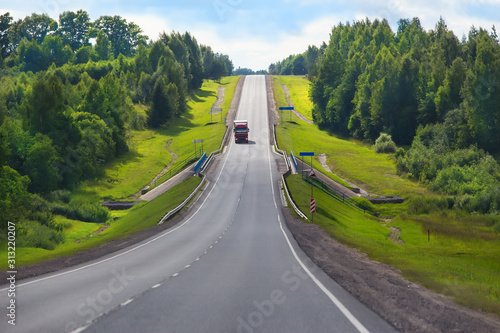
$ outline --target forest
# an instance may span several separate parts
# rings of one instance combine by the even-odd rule
[[[489,31],[482,28],[471,27],[468,34],[460,39],[448,28],[444,20],[440,19],[432,30],[426,31],[418,18],[399,20],[397,31],[393,32],[387,20],[364,20],[337,25],[332,28],[329,42],[318,47],[310,46],[303,54],[293,55],[268,67],[271,75],[307,75],[310,81],[310,97],[314,104],[313,117],[318,126],[340,136],[353,138],[387,148],[381,152],[395,153],[394,158],[399,172],[425,184],[431,189],[446,196],[439,204],[443,208],[457,208],[472,212],[497,215],[500,210],[500,167],[495,157],[500,156],[500,45],[495,26]]]
[[[227,55],[216,53],[209,46],[201,45],[187,32],[183,34],[177,32],[161,33],[156,41],[147,40],[139,26],[119,16],[102,16],[92,22],[85,10],[74,12],[68,11],[61,14],[58,23],[45,14],[34,14],[15,22],[9,12],[0,16],[0,163],[0,230],[6,230],[7,221],[20,221],[18,233],[29,230],[43,236],[32,241],[27,237],[18,237],[18,247],[32,246],[50,249],[61,241],[61,226],[54,222],[54,214],[89,222],[103,222],[109,217],[106,209],[91,203],[70,203],[71,191],[82,181],[98,176],[105,165],[128,150],[127,131],[134,129],[167,127],[170,121],[186,112],[188,98],[192,92],[201,87],[204,79],[216,79],[232,74],[233,64]]]

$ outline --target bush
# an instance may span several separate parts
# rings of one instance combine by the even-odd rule
[[[500,221],[497,221],[493,229],[494,229],[495,232],[500,234]]]
[[[443,210],[450,209],[454,206],[455,200],[449,197],[434,197],[414,196],[409,201],[409,206],[408,210],[410,214],[420,215],[424,214],[428,214],[434,211],[439,211]]]
[[[19,228],[18,237],[15,244],[19,247],[29,247],[42,248],[48,250],[53,250],[56,246],[64,241],[64,236],[62,233],[52,229],[44,225],[31,221],[27,222],[20,223]]]
[[[468,206],[465,208],[470,212],[476,212],[485,214],[488,213],[497,214],[500,209],[500,185],[496,185],[485,189],[480,192],[471,199]]]
[[[146,111],[138,107],[134,107],[131,111],[128,118],[128,124],[129,128],[136,130],[142,130],[146,127],[147,121],[147,116]]]
[[[90,222],[101,223],[106,222],[110,217],[108,209],[97,204],[93,204],[88,202],[80,202],[72,202],[68,205],[59,203],[54,203],[52,206],[52,213],[55,214],[64,216],[69,219],[78,220],[86,222]]]
[[[381,133],[379,137],[375,142],[375,152],[378,153],[395,153],[397,148],[397,147],[393,140],[391,136],[385,133]]]
[[[52,202],[58,202],[69,203],[71,199],[71,192],[68,190],[60,189],[62,190],[56,190],[51,192],[47,195],[47,199]]]

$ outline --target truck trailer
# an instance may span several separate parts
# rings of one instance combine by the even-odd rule
[[[248,121],[246,120],[235,120],[234,123],[233,130],[236,144],[237,143],[248,143],[248,134],[250,130],[248,127]]]

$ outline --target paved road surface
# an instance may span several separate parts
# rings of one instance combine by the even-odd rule
[[[354,299],[306,258],[285,227],[276,185],[279,178],[274,156],[269,143],[265,81],[263,76],[248,76],[245,81],[237,118],[248,119],[251,130],[249,144],[237,144],[231,143],[212,177],[211,184],[187,218],[175,227],[132,247],[87,264],[19,283],[17,298],[17,327],[9,327],[4,315],[0,324],[0,332],[70,332],[74,331],[97,332],[382,332],[390,332],[394,329],[378,316]],[[1,289],[2,297],[1,308],[7,308],[6,291]]]

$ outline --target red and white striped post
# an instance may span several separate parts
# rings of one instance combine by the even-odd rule
[[[316,208],[316,203],[314,198],[311,198],[310,201],[310,212],[312,216],[312,223],[313,221],[314,215]]]

